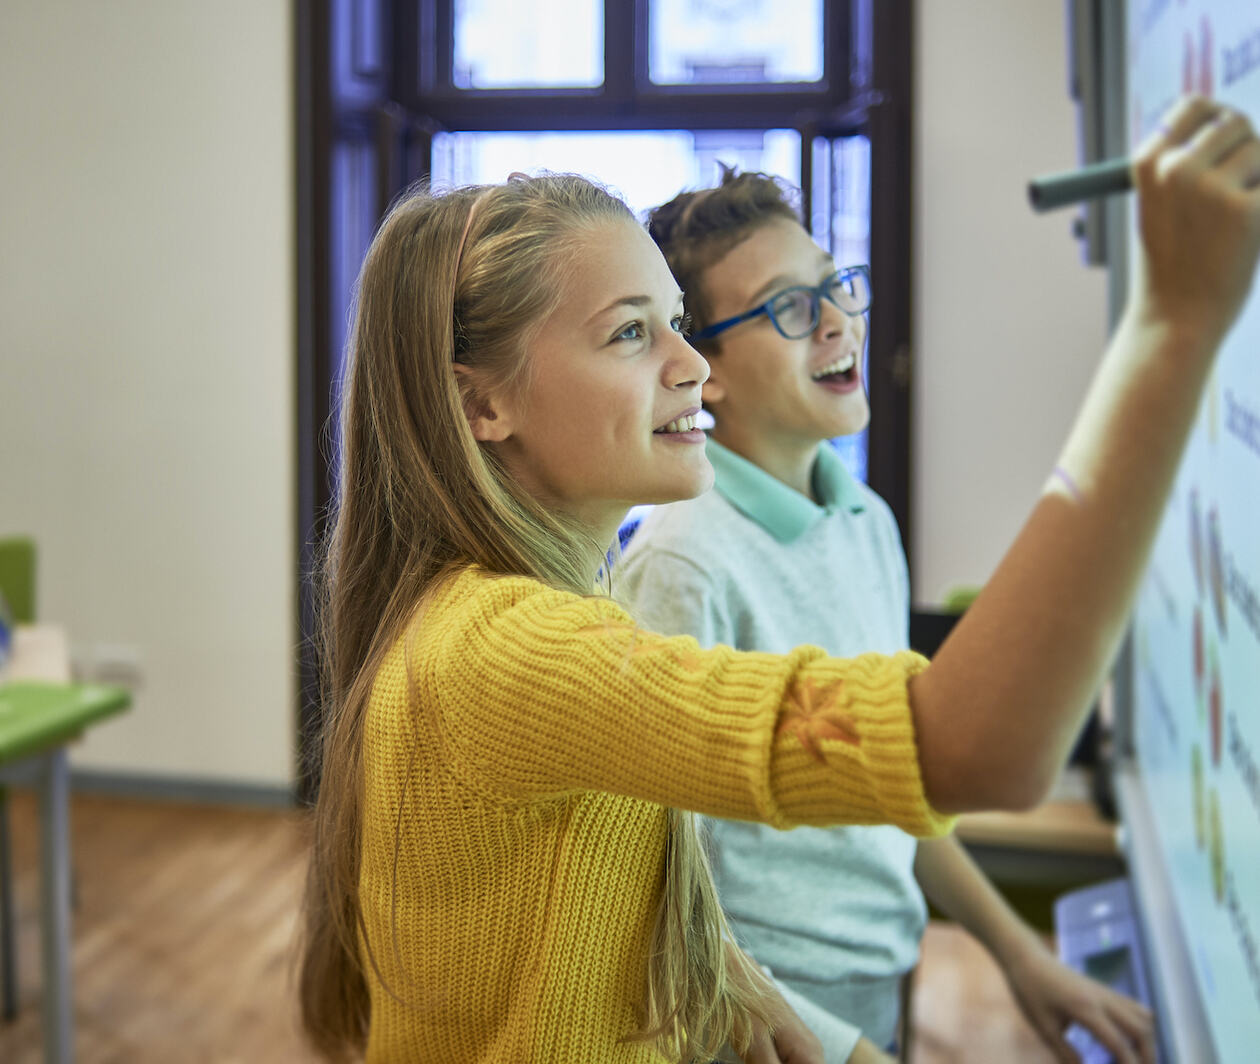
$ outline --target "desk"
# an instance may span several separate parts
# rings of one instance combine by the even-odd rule
[[[1072,765],[1066,769],[1045,803],[1025,813],[973,813],[960,816],[955,834],[981,868],[1028,923],[1047,933],[1053,929],[1053,907],[1057,898],[1066,891],[1123,874],[1125,865],[1118,841],[1118,825],[1100,816],[1091,797],[1089,771]]]
[[[69,668],[64,632],[48,625],[16,629],[12,657],[0,681],[0,783],[30,786],[37,791],[41,832],[41,935],[45,991],[43,1007],[45,1060],[51,1064],[67,1064],[73,1059],[73,997],[70,954],[69,778],[67,744],[81,735],[86,726],[126,709],[130,701],[127,691],[117,688],[67,683]]]
[[[969,844],[1028,849],[1052,853],[1116,858],[1119,854],[1117,843],[1117,825],[1101,816],[1090,796],[1088,775],[1085,769],[1070,767],[1065,769],[1051,794],[1043,804],[1025,813],[986,812],[965,814],[959,820],[957,831],[958,837]]]

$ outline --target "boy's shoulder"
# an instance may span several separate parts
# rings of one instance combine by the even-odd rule
[[[750,551],[762,555],[773,537],[715,488],[695,498],[651,507],[639,523],[624,552],[627,560],[640,553],[670,554],[708,569],[720,558],[738,558]],[[885,499],[865,483],[855,480],[851,484],[862,505],[854,510],[850,518],[900,545],[900,533],[893,511]],[[857,531],[852,524],[844,526]]]
[[[885,499],[867,484],[861,481],[855,480],[854,485],[862,500],[865,514],[870,515],[871,520],[876,520],[890,526],[895,532],[898,526],[891,507]]]
[[[632,564],[637,557],[641,561],[648,556],[666,554],[693,564],[698,568],[710,571],[717,560],[739,554],[741,545],[748,536],[747,521],[717,490],[710,490],[695,498],[654,506],[644,516],[625,549],[625,563]]]

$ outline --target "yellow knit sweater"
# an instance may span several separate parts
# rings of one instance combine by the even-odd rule
[[[372,1016],[367,1061],[529,1064],[659,1064],[659,1055],[641,1043],[623,1044],[646,986],[646,955],[661,883],[669,806],[779,825],[891,822],[918,836],[943,832],[952,824],[925,803],[906,693],[907,679],[927,664],[913,653],[837,660],[806,646],[786,656],[701,648],[691,637],[665,638],[643,631],[611,600],[556,591],[530,580],[468,570],[442,587],[418,623],[388,654],[376,677],[364,733],[365,797],[360,888],[368,942],[380,975],[369,974]]]

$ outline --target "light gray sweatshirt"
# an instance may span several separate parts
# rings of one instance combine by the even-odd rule
[[[717,473],[716,489],[696,499],[653,508],[644,519],[613,575],[613,591],[645,627],[666,634],[693,634],[703,646],[726,644],[741,649],[784,653],[801,644],[818,645],[835,656],[896,652],[907,647],[909,595],[906,561],[895,521],[885,501],[851,476],[831,447],[822,445],[814,472],[815,503],[711,439],[707,451]],[[862,1033],[879,1047],[891,1045],[897,1030],[900,978],[915,965],[926,916],[925,902],[913,874],[916,840],[893,827],[798,828],[787,833],[753,823],[708,820],[714,876],[723,906],[743,948],[787,987],[819,1008],[798,1010],[824,1043],[827,1064],[842,1064]]]

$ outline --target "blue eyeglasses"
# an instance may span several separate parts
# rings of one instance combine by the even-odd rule
[[[766,315],[780,335],[789,340],[799,339],[809,335],[818,327],[821,311],[820,301],[824,298],[850,316],[860,315],[870,307],[872,297],[868,265],[848,266],[827,277],[818,286],[793,286],[777,292],[762,304],[746,312],[709,326],[689,337],[693,342],[711,339],[737,325],[761,315]]]

